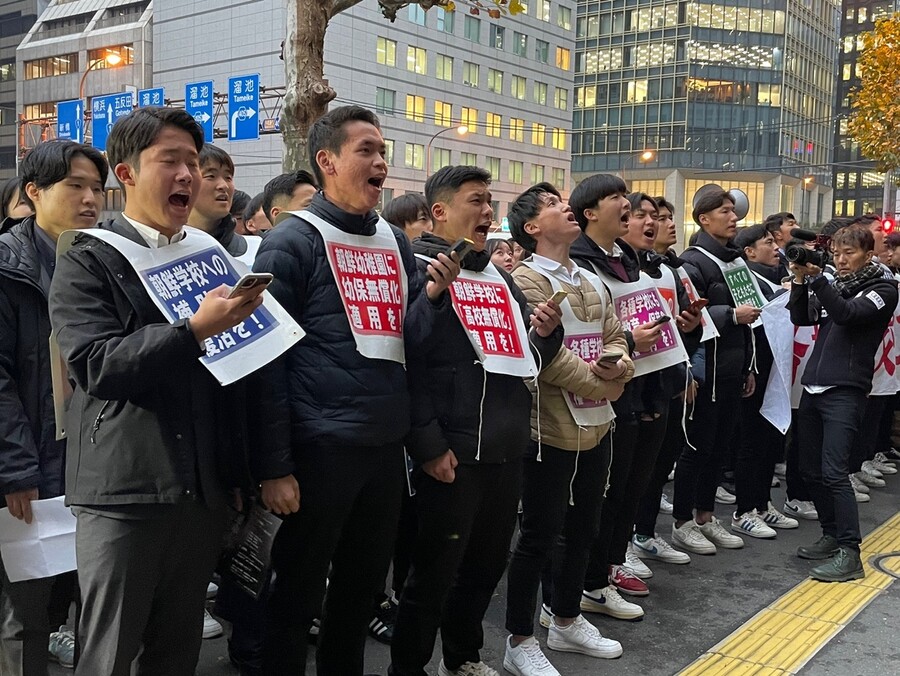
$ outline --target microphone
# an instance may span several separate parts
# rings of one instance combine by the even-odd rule
[[[800,228],[793,228],[790,232],[791,237],[801,240],[811,242],[816,242],[818,238],[817,233],[807,230]]]

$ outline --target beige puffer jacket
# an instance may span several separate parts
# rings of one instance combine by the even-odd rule
[[[531,423],[532,440],[538,440],[538,413],[540,417],[540,442],[565,450],[586,450],[595,447],[607,432],[610,425],[581,428],[575,423],[564,399],[563,389],[588,399],[599,400],[609,395],[610,384],[593,374],[588,363],[563,345],[551,363],[542,365],[539,377],[540,396],[538,397],[533,383],[529,383],[533,396]],[[614,312],[608,292],[604,289],[594,289],[582,274],[579,288],[560,282],[575,315],[579,320],[589,322],[603,320],[603,348],[622,352],[628,369],[618,382],[627,382],[633,377],[634,369],[622,327]],[[533,307],[553,296],[553,290],[549,280],[525,265],[520,264],[512,271],[512,276]]]

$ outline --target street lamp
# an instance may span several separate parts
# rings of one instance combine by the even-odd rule
[[[104,56],[94,60],[84,72],[80,80],[79,91],[79,99],[84,100],[84,97],[86,78],[89,72],[104,63],[111,68],[119,65],[123,62],[123,58],[118,53],[110,52]]]
[[[463,136],[468,133],[469,129],[466,125],[460,125],[457,127],[449,127],[441,130],[431,136],[427,143],[426,150],[426,179],[430,176],[431,170],[431,150],[433,141],[439,136],[450,131],[456,131],[459,136]]]
[[[627,157],[620,171],[620,176],[624,183],[625,179],[625,171],[629,166],[630,162],[633,169],[635,159],[642,164],[646,164],[654,160],[657,155],[656,151],[652,149],[646,149],[637,154]]]
[[[803,189],[801,209],[803,221],[804,225],[809,226],[810,196],[810,186],[814,180],[814,176],[805,176],[803,179]]]

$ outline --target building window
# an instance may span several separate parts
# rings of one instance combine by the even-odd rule
[[[376,112],[380,114],[393,115],[395,111],[396,101],[396,93],[394,90],[390,90],[377,87],[376,90]]]
[[[385,206],[391,202],[393,198],[394,190],[389,188],[383,188],[378,202],[375,208],[379,214],[385,207]]]
[[[532,129],[531,144],[538,146],[546,146],[546,126],[540,123],[532,123]]]
[[[448,56],[439,54],[436,60],[436,78],[439,80],[452,81],[453,65],[453,58]]]
[[[396,42],[382,37],[377,37],[376,44],[376,60],[379,65],[396,66]]]
[[[522,184],[523,180],[523,162],[515,160],[510,160],[508,164],[508,181],[515,184]]]
[[[462,152],[460,156],[460,164],[464,166],[477,166],[477,155],[474,153],[466,152]]]
[[[473,87],[478,87],[479,77],[479,65],[471,62],[464,62],[463,77],[463,83],[468,86]]]
[[[546,40],[535,39],[535,60],[541,63],[548,63],[549,53],[549,44]]]
[[[488,112],[486,118],[486,134],[487,136],[499,138],[501,135],[502,116],[494,113]]]
[[[517,118],[510,118],[509,140],[524,142],[524,120]]]
[[[44,102],[46,103],[41,103],[25,105],[23,109],[23,115],[25,120],[33,120],[56,117],[56,102]]]
[[[538,8],[538,18],[545,22],[550,22],[551,10],[551,0],[540,0],[540,4]]]
[[[94,69],[102,69],[134,64],[134,49],[132,44],[125,44],[93,49],[88,51],[88,68],[95,62],[99,61],[98,65],[94,66]],[[111,54],[116,54],[121,60],[114,66],[108,63],[105,59]]]
[[[432,150],[431,171],[435,172],[442,168],[451,164],[451,154],[449,149],[439,148],[435,148]]]
[[[424,147],[422,144],[406,143],[405,150],[405,166],[409,168],[418,169],[424,169]]]
[[[424,97],[412,95],[406,95],[406,118],[418,122],[424,122],[425,105],[425,101]]]
[[[527,56],[528,38],[526,34],[514,31],[513,46],[513,53],[518,56],[524,57]]]
[[[502,94],[502,87],[503,75],[502,71],[492,69],[488,69],[488,87],[489,91],[499,94]]]
[[[494,180],[498,180],[500,178],[501,162],[500,158],[487,156],[485,158],[485,168],[491,175]]]
[[[566,178],[565,169],[561,168],[552,168],[552,183],[558,190],[563,191],[566,189]]]
[[[536,81],[535,80],[533,89],[534,97],[534,101],[541,105],[546,105],[547,100],[548,84]]]
[[[557,86],[554,93],[554,107],[561,110],[568,110],[568,90]]]
[[[16,79],[16,65],[14,60],[0,64],[0,82],[13,81]]]
[[[478,119],[478,113],[477,109],[465,107],[463,106],[461,116],[461,125],[467,127],[469,133],[475,133],[477,129]]]
[[[435,110],[435,123],[437,126],[450,127],[452,123],[452,116],[451,118],[452,108],[451,104],[439,101],[435,101],[434,112]]]
[[[567,71],[570,69],[571,53],[569,49],[561,47],[556,47],[556,66],[561,69]]]
[[[149,5],[149,1],[143,1],[107,9],[103,16],[96,24],[96,28],[104,28],[139,21],[144,12]]]
[[[519,100],[525,100],[526,94],[526,77],[513,75],[511,79],[511,96]]]
[[[437,8],[437,20],[436,24],[437,30],[445,33],[452,34],[454,31],[454,21],[455,15],[453,12],[449,12],[441,8]]]
[[[496,24],[490,24],[490,46],[502,50],[504,49],[505,28]]]
[[[385,147],[385,161],[389,166],[393,166],[394,162],[394,140],[384,139]]]
[[[422,26],[426,26],[426,14],[424,9],[417,4],[414,3],[409,5],[408,10],[408,18],[410,22]]]
[[[464,35],[466,39],[478,43],[480,42],[480,19],[470,15],[466,15],[464,22]]]
[[[571,30],[571,22],[572,12],[570,8],[559,5],[557,13],[557,26],[566,30]]]
[[[25,80],[37,79],[62,75],[78,72],[78,53],[71,53],[58,56],[26,61],[24,63],[24,76]],[[14,79],[15,64],[11,64]],[[9,79],[4,75],[3,80]]]
[[[418,47],[408,46],[407,51],[407,70],[414,72],[417,74],[426,74],[427,70],[427,59],[426,50]]]
[[[533,164],[531,167],[531,184],[533,185],[544,181],[545,172],[545,168],[543,165]]]
[[[551,137],[551,144],[554,149],[561,150],[565,150],[566,146],[566,131],[561,128],[554,128]]]

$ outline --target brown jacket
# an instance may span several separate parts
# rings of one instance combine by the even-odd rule
[[[540,394],[538,398],[534,384],[528,384],[534,394],[531,419],[532,439],[538,440],[538,414],[540,418],[541,442],[565,450],[586,450],[595,447],[609,430],[610,424],[584,428],[578,428],[564,400],[563,389],[588,399],[599,400],[610,395],[610,383],[593,374],[588,363],[563,345],[551,363],[542,366],[539,377]],[[633,377],[634,368],[622,327],[613,309],[610,298],[605,289],[594,289],[582,274],[579,288],[560,281],[561,287],[568,292],[567,300],[571,305],[574,315],[581,321],[593,322],[603,320],[603,348],[620,351],[627,366],[626,373],[616,382],[625,383]],[[543,302],[552,296],[553,290],[548,279],[525,265],[520,264],[512,272],[513,278],[532,306]]]

